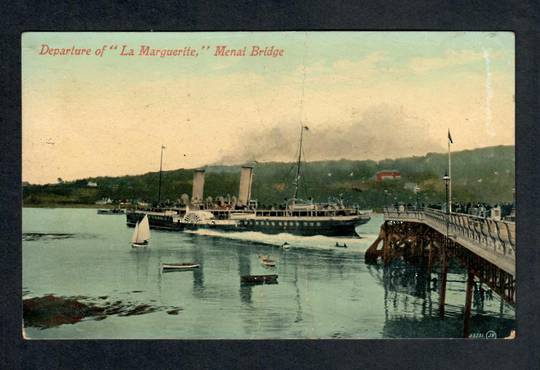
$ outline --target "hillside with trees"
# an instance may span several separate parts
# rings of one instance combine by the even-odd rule
[[[447,153],[429,153],[428,155],[378,161],[364,160],[348,160],[308,162],[303,164],[299,196],[305,199],[311,197],[316,201],[326,201],[332,197],[341,197],[350,204],[357,204],[363,208],[379,208],[385,204],[399,202],[414,203],[416,199],[415,187],[419,187],[418,200],[423,203],[443,202],[445,195],[443,177],[447,168]],[[508,203],[512,201],[515,172],[515,146],[497,146],[457,152],[452,154],[452,181],[453,197],[456,201],[465,202]],[[70,181],[60,181],[55,184],[40,185],[24,184],[23,189],[24,206],[87,205],[107,197],[115,201],[145,201],[151,203],[157,202],[159,171],[142,175],[114,177],[96,177]],[[279,204],[292,195],[296,167],[294,163],[267,162],[263,163],[252,163],[254,170],[252,197],[263,205]],[[206,171],[204,195],[215,199],[219,196],[238,196],[240,166],[207,166]],[[193,169],[178,169],[162,173],[161,199],[170,203],[178,202],[183,194],[191,195]],[[382,170],[398,170],[401,175],[401,179],[376,181],[375,174]]]

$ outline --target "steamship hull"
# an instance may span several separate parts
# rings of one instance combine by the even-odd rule
[[[222,220],[215,222],[212,221],[204,223],[197,223],[183,222],[181,216],[175,215],[168,215],[155,212],[148,213],[144,211],[131,211],[126,213],[126,223],[128,227],[135,227],[136,223],[143,219],[145,213],[148,217],[149,223],[151,229],[170,231],[181,231],[203,229],[211,229],[223,231],[244,231],[236,221],[224,222]]]
[[[303,236],[313,236],[317,235],[330,236],[357,236],[355,229],[359,226],[368,222],[370,217],[359,217],[350,217],[342,219],[336,218],[326,218],[322,217],[312,218],[257,218],[249,220],[243,220],[239,221],[239,228],[245,231],[255,231],[270,234],[275,234],[286,233]]]
[[[265,217],[257,216],[251,217],[248,213],[246,218],[236,219],[228,219],[227,222],[210,220],[212,221],[197,223],[186,223],[173,216],[151,212],[146,213],[143,211],[133,211],[126,214],[128,226],[132,227],[147,214],[151,229],[174,231],[180,231],[204,229],[223,231],[229,232],[234,231],[251,231],[272,234],[288,233],[293,235],[308,236],[320,235],[327,236],[356,236],[355,228],[368,222],[370,218],[369,214],[358,215],[354,216],[314,217]]]
[[[173,216],[159,213],[159,212],[132,211],[127,211],[126,214],[126,223],[128,227],[135,227],[136,223],[142,220],[145,214],[149,217],[148,218],[149,224],[151,229],[163,230],[168,231],[180,231],[184,230],[184,226],[181,224],[175,221]]]

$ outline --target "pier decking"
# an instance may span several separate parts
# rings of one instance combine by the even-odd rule
[[[515,222],[457,213],[446,213],[439,210],[427,208],[418,210],[389,208],[384,210],[384,220],[379,236],[366,252],[365,258],[367,263],[375,262],[380,256],[386,265],[394,258],[402,256],[427,259],[429,274],[436,262],[439,266],[439,310],[441,319],[444,319],[448,258],[455,258],[467,271],[467,281],[464,314],[464,337],[469,337],[468,326],[471,309],[472,290],[476,279],[490,288],[509,304],[514,305],[516,301],[515,288],[516,266],[515,268],[516,236]],[[382,241],[382,249],[378,248]]]
[[[418,211],[410,210],[385,209],[384,214],[385,221],[392,221],[422,223],[434,229],[443,235],[447,234],[446,223],[448,219],[448,238],[465,248],[515,277],[515,253],[516,245],[515,222],[503,221],[457,213],[452,213],[448,215],[441,211],[432,209],[426,209]]]

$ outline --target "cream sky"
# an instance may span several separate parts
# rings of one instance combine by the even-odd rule
[[[512,33],[445,32],[351,32],[221,33],[24,33],[22,41],[23,180],[33,183],[55,182],[58,177],[68,180],[93,176],[139,174],[159,169],[160,146],[165,144],[164,169],[189,168],[217,163],[237,164],[249,161],[294,160],[300,124],[310,127],[305,139],[306,160],[337,159],[380,159],[423,154],[445,150],[447,128],[451,129],[455,150],[514,143],[514,37]],[[180,48],[190,46],[199,50],[198,57],[122,57],[117,50],[107,50],[103,56],[57,56],[39,55],[43,43],[56,48],[84,47],[94,50],[105,45],[127,45],[137,52],[141,44],[157,48]],[[215,45],[226,45],[232,48],[273,46],[284,49],[284,57],[214,57]],[[200,50],[203,45],[211,46],[209,51]]]

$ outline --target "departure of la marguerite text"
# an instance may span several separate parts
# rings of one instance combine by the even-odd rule
[[[113,44],[100,47],[95,49],[75,46],[67,47],[57,47],[46,44],[41,44],[38,54],[44,56],[51,56],[55,57],[68,56],[91,56],[102,57],[108,55],[116,55],[124,57],[157,57],[161,58],[170,57],[198,57],[200,53],[215,57],[264,57],[277,58],[285,56],[285,50],[272,45],[268,46],[255,45],[239,47],[230,47],[227,45],[216,45],[214,46],[204,45],[199,48],[190,46],[186,46],[167,48],[157,48],[147,45],[140,45],[137,47],[132,47],[126,44],[122,45]]]

